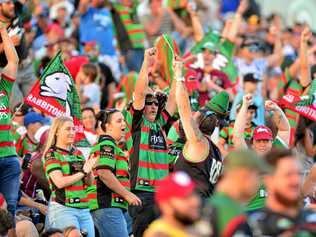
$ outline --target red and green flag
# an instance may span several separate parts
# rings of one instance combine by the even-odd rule
[[[81,110],[80,101],[73,78],[64,64],[61,56],[61,52],[58,52],[56,56],[49,63],[44,70],[40,78],[34,85],[27,97],[23,101],[33,107],[38,109],[44,113],[53,117],[66,116],[70,116],[73,118],[77,133],[76,139],[79,143],[78,145],[86,146],[84,144],[85,138],[83,132],[83,126],[81,122]]]
[[[179,51],[178,47],[176,43],[169,35],[165,34],[164,34],[159,37],[158,37],[156,41],[155,46],[157,50],[157,56],[162,68],[161,69],[162,76],[168,83],[170,85],[173,79],[174,74],[173,67],[173,60],[175,56],[175,55],[179,55]]]
[[[135,72],[133,71],[123,76],[118,88],[118,91],[123,91],[124,95],[125,98],[127,102],[131,101],[132,100],[132,96],[135,88],[136,82],[138,78],[138,74]]]
[[[188,0],[165,0],[165,6],[167,6],[173,9],[187,8],[186,7],[188,3]]]
[[[213,31],[211,31],[204,36],[202,40],[195,45],[190,51],[191,54],[196,55],[202,52],[203,48],[206,44],[211,44],[214,51],[216,51],[216,56],[214,60],[213,61],[213,65],[214,69],[216,69],[225,73],[228,77],[232,83],[236,83],[237,79],[238,73],[237,69],[233,62],[233,58],[235,47],[233,43],[228,40],[223,38],[217,33]]]

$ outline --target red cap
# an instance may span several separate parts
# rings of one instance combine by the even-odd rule
[[[263,125],[259,126],[257,126],[254,131],[253,134],[253,139],[256,140],[273,140],[273,135],[271,129]]]
[[[70,59],[66,61],[65,60],[65,65],[69,71],[73,79],[75,80],[77,75],[79,71],[81,66],[84,64],[89,63],[89,61],[88,57],[84,56],[75,56]]]
[[[155,195],[155,199],[157,203],[161,203],[167,201],[168,201],[172,198],[184,198],[191,194],[192,194],[195,188],[195,184],[189,176],[185,173],[181,171],[180,171],[173,173],[161,181],[160,181],[158,186],[157,186]]]

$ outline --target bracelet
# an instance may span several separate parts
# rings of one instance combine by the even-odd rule
[[[179,82],[184,82],[185,80],[186,79],[182,76],[183,77],[177,77],[176,81]]]

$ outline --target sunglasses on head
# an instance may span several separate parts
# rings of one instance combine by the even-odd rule
[[[156,101],[148,101],[144,103],[146,104],[144,105],[150,106],[154,104],[156,106],[158,106],[160,104]]]

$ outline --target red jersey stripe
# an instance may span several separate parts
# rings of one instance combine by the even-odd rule
[[[158,164],[142,161],[140,160],[138,164],[139,164],[139,167],[146,168],[156,169],[167,170],[169,169],[169,164]]]

